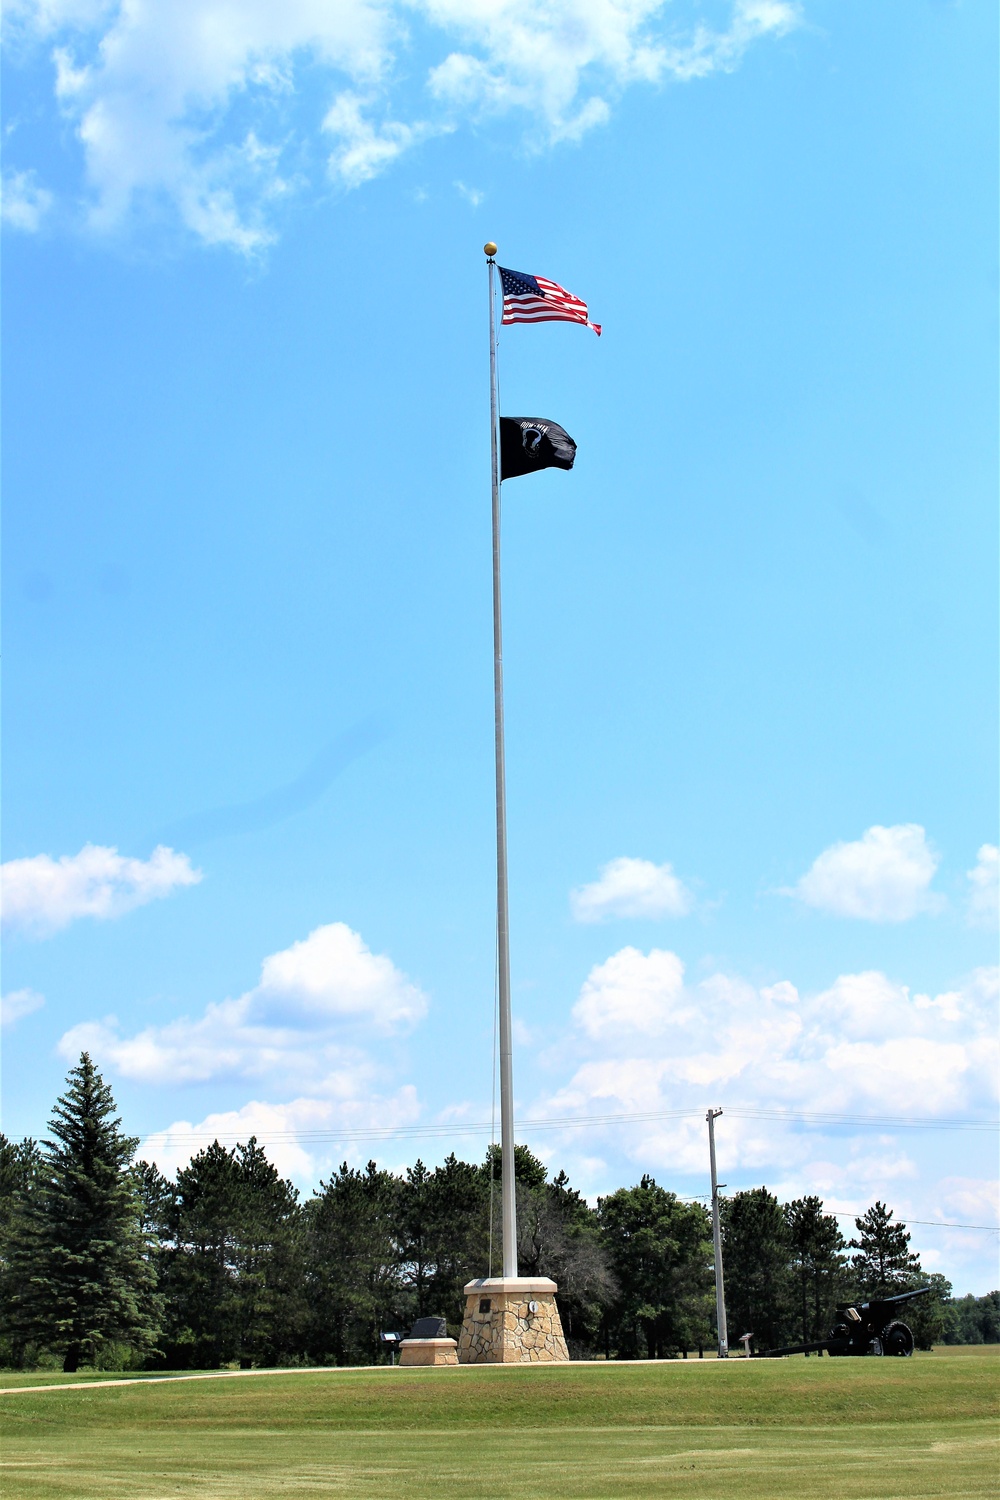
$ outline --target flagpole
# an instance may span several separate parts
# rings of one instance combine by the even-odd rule
[[[497,935],[502,1171],[502,1273],[505,1278],[518,1275],[515,1192],[511,1015],[510,989],[506,809],[501,606],[501,481],[498,447],[498,402],[495,300],[495,244],[489,242],[483,247],[487,257],[489,289],[493,595],[497,868]]]

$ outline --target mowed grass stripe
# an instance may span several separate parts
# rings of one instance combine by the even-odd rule
[[[907,1361],[843,1360],[764,1362],[719,1369],[712,1380],[691,1381],[677,1364],[509,1370],[501,1380],[490,1369],[433,1372],[338,1371],[307,1382],[266,1375],[255,1381],[85,1387],[21,1396],[3,1404],[4,1500],[167,1500],[167,1496],[253,1500],[341,1493],[366,1497],[482,1496],[529,1500],[603,1500],[644,1495],[729,1500],[735,1492],[761,1499],[801,1495],[881,1500],[996,1495],[999,1350],[982,1350],[961,1358],[951,1352]]]
[[[103,1441],[81,1451],[79,1435],[62,1434],[59,1444],[5,1462],[5,1494],[33,1500],[156,1500],[170,1495],[222,1500],[341,1493],[384,1499],[401,1495],[417,1500],[440,1495],[580,1500],[584,1497],[697,1496],[712,1500],[750,1492],[761,1497],[840,1496],[850,1500],[915,1500],[922,1496],[995,1495],[997,1441],[947,1425],[931,1427],[918,1436],[905,1424],[894,1430],[866,1430],[863,1440],[844,1431],[806,1429],[705,1431],[695,1446],[688,1434],[637,1429],[586,1433],[511,1431],[420,1435],[333,1433],[284,1434],[248,1452],[244,1434],[185,1433],[182,1441],[165,1434],[136,1434],[135,1442]]]
[[[524,1365],[497,1365],[489,1366],[430,1369],[381,1366],[340,1366],[249,1369],[214,1369],[166,1373],[150,1372],[106,1372],[86,1369],[69,1375],[61,1371],[0,1371],[0,1395],[14,1392],[213,1380],[312,1377],[329,1374],[346,1379],[369,1377],[398,1380],[403,1378],[464,1380],[475,1376],[498,1377],[524,1373]],[[532,1366],[534,1373],[556,1376],[620,1371],[624,1368],[647,1367],[658,1372],[665,1369],[690,1370],[711,1368],[730,1371],[759,1367],[759,1363],[736,1356],[720,1363],[713,1355],[701,1360],[586,1361]],[[988,1346],[942,1346],[929,1357],[987,1359],[1000,1352]],[[921,1363],[928,1356],[923,1352],[916,1357]],[[795,1359],[793,1364],[809,1364]]]
[[[716,1366],[711,1380],[691,1381],[679,1363],[667,1362],[629,1366],[590,1364],[545,1369],[519,1367],[500,1372],[488,1367],[433,1371],[386,1370],[315,1373],[308,1382],[276,1374],[251,1381],[153,1383],[63,1389],[54,1403],[49,1392],[19,1392],[16,1401],[2,1404],[7,1431],[30,1419],[53,1427],[82,1420],[112,1427],[133,1422],[282,1428],[314,1425],[364,1429],[505,1425],[588,1426],[743,1423],[785,1424],[806,1421],[873,1423],[906,1420],[959,1420],[981,1417],[996,1393],[1000,1347],[989,1353],[971,1358],[932,1355],[906,1360],[834,1360],[734,1361]]]

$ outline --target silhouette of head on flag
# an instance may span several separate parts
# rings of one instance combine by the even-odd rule
[[[561,426],[545,419],[531,417],[513,418],[500,417],[500,436],[501,479],[504,480],[551,467],[568,470],[573,467],[576,454],[576,443]]]

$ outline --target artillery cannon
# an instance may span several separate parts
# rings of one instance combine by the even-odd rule
[[[825,1351],[832,1356],[911,1356],[914,1346],[914,1337],[908,1325],[895,1316],[900,1306],[933,1290],[928,1286],[889,1297],[856,1304],[837,1304],[836,1320],[828,1339],[765,1351],[760,1357],[779,1357]]]

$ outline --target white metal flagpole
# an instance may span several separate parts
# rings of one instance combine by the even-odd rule
[[[502,1178],[502,1273],[505,1278],[518,1276],[515,1187],[508,904],[501,602],[501,482],[498,447],[498,402],[495,300],[495,244],[489,241],[484,247],[488,265],[490,337],[490,392],[492,491],[493,604],[497,855],[497,928]]]

